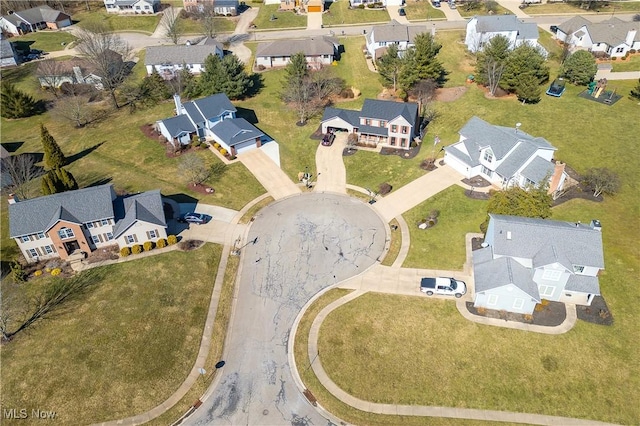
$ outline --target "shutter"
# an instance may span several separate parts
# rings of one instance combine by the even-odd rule
[[[147,231],[146,232],[147,239],[151,239],[150,233],[151,232]]]
[[[102,244],[103,240],[102,234],[98,234],[98,235],[99,240]]]
[[[32,258],[33,257],[31,253],[31,250],[29,249],[27,249],[26,252],[29,258]]]
[[[135,234],[133,235],[134,239],[134,242],[138,243],[136,242],[138,242],[137,235]]]
[[[39,247],[37,247],[35,248],[37,253],[38,253],[38,256],[42,256],[42,253]]]
[[[28,236],[30,241],[34,241],[33,235],[30,235]]]

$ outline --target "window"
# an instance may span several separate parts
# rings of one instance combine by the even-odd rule
[[[540,295],[549,297],[553,295],[555,289],[553,286],[549,286],[541,285],[539,288]]]
[[[371,125],[371,120],[369,119],[365,119],[365,124],[367,125]]]
[[[30,240],[29,236],[22,236],[21,239],[22,242],[29,242]]]
[[[491,150],[486,150],[483,157],[486,162],[491,163],[493,160],[493,152],[492,154]]]
[[[102,219],[101,221],[101,225],[104,226],[109,225],[109,220],[107,219]]]
[[[557,281],[561,278],[562,272],[561,270],[555,270],[545,269],[542,278],[544,280]]]
[[[619,47],[616,49],[616,53],[620,53],[624,52],[624,47]]]
[[[496,305],[498,300],[498,296],[493,294],[490,294],[487,300],[487,305]]]
[[[493,171],[488,168],[484,166],[482,166],[481,169],[482,173],[491,178],[493,175]]]
[[[390,145],[395,146],[396,144],[396,137],[391,137],[390,140]]]
[[[398,126],[396,125],[391,125],[391,131],[395,133],[397,133],[398,129]]]
[[[100,243],[100,240],[98,236],[94,235],[92,235],[91,238],[94,244],[96,244]]]
[[[45,238],[45,234],[43,232],[39,232],[37,235],[38,240],[39,239],[41,239]]]
[[[38,254],[36,250],[32,248],[28,250],[29,257],[30,257],[34,258],[38,256]]]
[[[45,245],[47,246],[43,246],[43,250],[47,253],[45,254],[51,254],[53,253],[53,249],[51,245]]]
[[[406,145],[407,139],[405,138],[401,138],[400,141],[400,146],[402,147],[406,147]]]
[[[575,273],[583,273],[584,269],[584,266],[574,265],[573,264],[573,269]]]
[[[125,239],[126,243],[130,244],[135,243],[136,239],[135,240],[135,235],[128,235],[124,237],[126,238]]]
[[[68,228],[61,228],[58,232],[59,237],[62,239],[72,238],[74,237],[74,233],[72,229]]]
[[[387,122],[383,120],[380,120],[380,127],[386,127]]]
[[[401,129],[401,133],[406,134],[408,133],[408,127],[406,126],[402,126]]]
[[[520,298],[516,298],[514,299],[513,308],[516,309],[522,309],[524,305],[524,299]]]
[[[157,232],[155,231],[157,230],[150,230],[149,233],[149,238],[157,238],[158,236]]]
[[[113,238],[113,234],[110,232],[108,232],[104,235],[106,235],[107,240],[112,240]]]
[[[94,226],[93,222],[90,222],[86,224],[86,228],[89,229],[94,228]]]

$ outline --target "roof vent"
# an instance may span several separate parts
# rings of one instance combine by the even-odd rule
[[[509,240],[511,240],[512,239],[512,235],[511,231],[507,231],[506,239]]]

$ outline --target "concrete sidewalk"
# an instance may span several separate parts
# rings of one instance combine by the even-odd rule
[[[346,194],[346,169],[343,161],[342,154],[346,145],[347,133],[338,133],[331,147],[323,146],[320,142],[316,152],[316,164],[317,176],[314,190],[320,192],[333,192]]]
[[[254,149],[239,154],[238,157],[241,161],[263,186],[272,197],[276,200],[293,195],[302,193],[300,189],[278,166],[275,162],[260,149]]]

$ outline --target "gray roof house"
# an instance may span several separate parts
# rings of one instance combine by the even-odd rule
[[[0,67],[16,66],[18,63],[18,57],[12,43],[9,42],[4,36],[0,34]]]
[[[297,40],[274,41],[259,44],[256,50],[256,67],[260,69],[265,68],[284,67],[290,63],[291,56],[300,52],[304,53],[307,62],[310,67],[317,69],[330,64],[336,59],[338,54],[339,42],[336,38],[327,36],[320,36]]]
[[[124,198],[117,197],[111,184],[108,184],[21,201],[14,197],[9,197],[9,236],[15,240],[27,261],[34,262],[39,260],[58,257],[64,260],[77,253],[88,253],[102,247],[117,244],[122,247],[132,242],[156,241],[160,238],[166,238],[166,224],[160,192],[156,190]]]
[[[375,26],[365,35],[366,49],[368,53],[372,58],[377,59],[386,52],[387,47],[391,44],[396,44],[400,55],[409,48],[415,46],[414,41],[416,36],[421,33],[425,32],[425,28],[420,26],[408,26],[400,23],[392,19],[390,23],[381,25]]]
[[[418,109],[417,104],[409,102],[400,102],[372,99],[365,99],[361,111],[346,110],[335,108],[325,108],[321,123],[323,133],[338,130],[342,130],[357,134],[359,144],[367,146],[375,146],[379,145],[409,149],[416,135],[418,120]]]
[[[234,155],[255,147],[260,147],[265,136],[266,135],[242,117],[233,119],[225,120],[212,128],[213,139],[219,143],[223,143],[231,148],[230,152]]]
[[[224,53],[222,44],[209,38],[206,38],[196,45],[149,46],[146,50],[145,63],[148,76],[152,73],[154,68],[164,78],[168,80],[173,78],[176,72],[186,67],[194,74],[199,74],[204,71],[204,66],[206,58],[210,55],[216,55],[222,59]]]
[[[640,50],[640,27],[637,22],[628,21],[624,21],[616,17],[613,17],[605,21],[594,23],[580,16],[575,16],[559,25],[555,36],[557,40],[570,45],[571,50],[581,49],[590,51],[596,55],[604,55],[614,57],[624,57],[631,50]]]
[[[594,297],[600,294],[598,275],[604,266],[601,226],[599,221],[593,220],[589,225],[542,219],[491,214],[482,249],[473,251],[473,269],[475,285],[474,306],[484,308],[532,315],[536,304],[544,299],[574,304],[590,305]]]
[[[15,35],[18,35],[43,29],[58,29],[72,25],[72,23],[70,15],[51,8],[51,7],[44,5],[20,11],[16,11],[11,14],[0,17],[0,28],[5,31]]]
[[[537,48],[546,56],[547,52],[538,42],[539,35],[538,28],[536,23],[526,23],[520,20],[514,15],[492,15],[490,16],[474,16],[468,21],[466,26],[465,43],[469,51],[474,52],[481,50],[494,36],[501,35],[507,38],[513,48],[525,43]]]
[[[558,194],[564,187],[567,177],[564,164],[552,161],[556,150],[546,139],[530,135],[516,127],[507,127],[492,125],[479,118],[474,116],[459,131],[460,141],[445,147],[444,162],[469,179],[478,176],[482,177],[498,188],[504,188],[516,185],[525,188],[547,184],[549,193]]]

